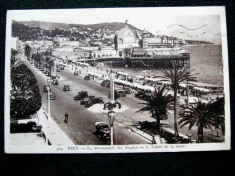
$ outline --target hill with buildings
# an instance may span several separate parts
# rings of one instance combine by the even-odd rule
[[[35,21],[17,21],[18,22],[18,23],[23,24],[29,27],[38,27],[44,30],[50,30],[61,29],[68,30],[72,27],[83,28],[90,28],[96,30],[100,29],[98,28],[104,29],[108,29],[113,31],[117,31],[125,27],[125,23],[116,22],[108,23],[89,24],[86,25],[82,24],[73,24],[61,23],[53,22]],[[133,30],[137,30],[141,31],[141,30],[129,24],[129,27]],[[16,22],[16,21],[14,21],[12,22]]]
[[[100,41],[113,40],[116,33],[120,30],[125,27],[125,23],[115,22],[110,23],[88,24],[72,24],[52,22],[36,21],[12,21],[12,37],[18,37],[24,40],[33,40],[37,39],[42,40],[52,40],[56,37],[60,36],[61,37],[65,37],[72,41],[74,40],[81,41],[85,41],[90,42],[90,40],[95,41]],[[130,24],[127,24],[129,28],[137,32],[140,36],[144,33],[148,33],[150,37],[154,35],[146,30],[141,30]],[[189,40],[185,40],[186,44],[194,45],[203,44],[213,44],[212,42],[206,41]]]
[[[38,21],[17,21],[18,22],[18,23],[23,24],[29,27],[37,27],[42,29],[47,30],[62,29],[67,30],[69,29],[69,25],[65,23],[50,22]],[[16,21],[14,21],[13,22],[13,23],[16,22]]]
[[[108,29],[114,31],[118,31],[123,28],[125,27],[125,23],[115,22],[111,22],[113,23],[107,23],[91,24],[84,25],[82,24],[69,24],[69,26],[73,26],[77,27],[76,26],[84,28],[90,28],[96,30],[100,28],[103,29]],[[129,28],[133,29],[131,30],[136,30],[141,31],[141,30],[129,24],[128,23]]]

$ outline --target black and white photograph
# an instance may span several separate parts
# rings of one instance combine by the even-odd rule
[[[153,152],[230,150],[230,106],[226,20],[224,7],[215,6],[213,7],[165,7],[143,8],[51,9],[37,10],[8,10],[7,15],[5,65],[5,149],[5,153],[120,153]]]

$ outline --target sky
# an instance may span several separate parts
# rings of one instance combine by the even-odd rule
[[[178,8],[162,8],[111,8],[81,9],[39,10],[12,10],[8,12],[8,20],[25,21],[29,21],[33,20],[36,21],[59,22],[64,23],[87,24],[92,24],[108,22],[124,22],[128,19],[128,23],[142,30],[145,29],[150,32],[154,34],[163,34],[178,37],[184,39],[200,40],[204,40],[211,41],[215,43],[220,43],[221,29],[220,30],[221,23],[221,19],[220,15],[224,9],[220,7],[204,7]]]

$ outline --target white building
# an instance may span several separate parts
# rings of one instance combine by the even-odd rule
[[[129,48],[139,47],[139,40],[135,34],[134,31],[129,28],[127,24],[126,25],[123,29],[122,29],[115,35],[114,40],[116,50],[123,50]]]

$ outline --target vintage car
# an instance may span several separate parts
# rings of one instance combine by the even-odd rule
[[[183,108],[181,107],[179,111],[179,116],[185,116],[190,115],[191,111],[188,109]]]
[[[140,91],[140,89],[136,94],[135,92],[135,97],[138,98],[143,98],[145,96],[145,92],[144,91]]]
[[[110,134],[109,125],[105,122],[97,122],[95,123],[96,131],[95,133],[98,137],[109,140],[110,138]]]
[[[81,100],[86,97],[88,97],[88,92],[86,91],[82,91],[78,92],[78,93],[74,98],[74,100]]]
[[[114,90],[114,99],[116,100],[121,97],[126,97],[126,93],[124,89],[116,89],[118,90]],[[108,97],[110,98],[110,92]]]
[[[89,74],[90,75],[86,75],[84,78],[84,80],[90,80],[94,77],[93,76]]]
[[[79,74],[77,70],[76,72],[75,70],[74,75],[78,75]]]
[[[104,80],[101,82],[101,86],[108,86],[106,85],[111,83],[110,82],[109,80]]]
[[[85,105],[85,107],[89,108],[90,107],[94,105],[95,104],[103,104],[104,102],[102,97],[97,97],[99,98],[94,98],[88,99],[88,100]]]
[[[82,99],[80,104],[83,105],[85,105],[89,100],[90,102],[90,100],[95,98],[95,96],[87,96],[89,97],[85,97]]]
[[[59,85],[59,84],[58,80],[53,80],[52,83],[54,85]]]
[[[49,85],[44,85],[44,92],[48,92],[48,90],[51,91],[51,89]]]
[[[50,96],[50,100],[56,100],[56,96],[55,93],[50,93],[49,98]]]
[[[57,80],[60,79],[60,76],[56,75],[57,76],[51,76],[52,81],[53,80]]]
[[[70,91],[70,85],[64,85],[63,90],[64,91]]]
[[[128,87],[124,87],[123,89],[124,89],[126,94],[131,94],[132,93],[132,89]]]

